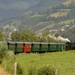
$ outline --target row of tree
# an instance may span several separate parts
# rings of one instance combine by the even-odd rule
[[[29,29],[26,29],[20,32],[16,31],[12,33],[11,38],[12,36],[12,41],[17,41],[30,42],[61,42],[61,40],[56,40],[48,35],[50,35],[50,32],[47,30],[37,35],[36,34],[35,32]]]
[[[33,31],[29,29],[25,29],[25,30],[18,32],[20,31],[16,31],[12,32],[11,37],[11,41],[17,41],[21,42],[19,41],[24,42],[63,42],[60,40],[55,40],[54,38],[50,37],[50,32],[47,30],[39,34],[37,34]],[[5,36],[7,35],[4,35],[0,30],[0,41],[7,40],[5,41],[10,41],[6,38],[9,38]]]

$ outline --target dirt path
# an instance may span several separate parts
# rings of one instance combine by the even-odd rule
[[[8,73],[1,67],[0,68],[0,75],[12,75]]]

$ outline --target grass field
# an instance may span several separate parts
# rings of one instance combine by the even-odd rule
[[[67,0],[62,4],[67,5],[68,5],[72,2],[75,2],[75,0]]]
[[[72,20],[68,20],[60,22],[59,24],[68,24],[72,22],[73,24],[74,20],[75,19],[70,19]]]
[[[51,17],[55,17],[56,18],[61,16],[65,16],[69,13],[67,12],[55,12],[57,13],[53,13],[49,16]]]
[[[75,75],[75,51],[74,50],[72,51],[55,52],[50,53],[36,54],[32,54],[34,53],[26,54],[27,53],[16,55],[16,62],[20,62],[19,63],[23,69],[24,71],[24,75],[27,75],[27,71],[29,67],[30,68],[32,66],[36,67],[36,69],[38,69],[44,65],[48,65],[49,64],[54,66],[58,69],[59,73],[59,75]]]

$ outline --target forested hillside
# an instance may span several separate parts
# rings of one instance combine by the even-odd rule
[[[45,30],[49,30],[53,35],[60,36],[67,38],[68,38],[72,41],[75,40],[74,36],[75,38],[75,0],[42,0],[38,2],[36,2],[38,3],[33,6],[27,9],[23,14],[19,15],[21,17],[16,17],[18,18],[14,21],[10,23],[7,23],[8,25],[9,26],[5,25],[8,26],[4,28],[6,29],[9,27],[13,26],[13,28],[15,28],[19,30],[20,31],[26,28],[29,28],[37,33],[40,33],[44,31]],[[27,1],[30,2],[29,0]],[[11,28],[8,29],[9,30]]]
[[[0,0],[0,22],[5,21],[7,21],[9,19],[15,18],[20,15],[24,13],[26,9],[27,9],[32,6],[36,5],[37,3],[41,1],[42,0]]]

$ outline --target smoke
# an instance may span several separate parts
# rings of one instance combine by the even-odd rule
[[[64,42],[69,42],[71,41],[67,38],[64,38],[60,36],[56,37],[54,35],[50,35],[50,33],[48,36],[55,39],[56,40],[60,40]]]
[[[61,40],[65,42],[69,42],[71,41],[67,38],[64,38],[60,36],[56,39]]]

